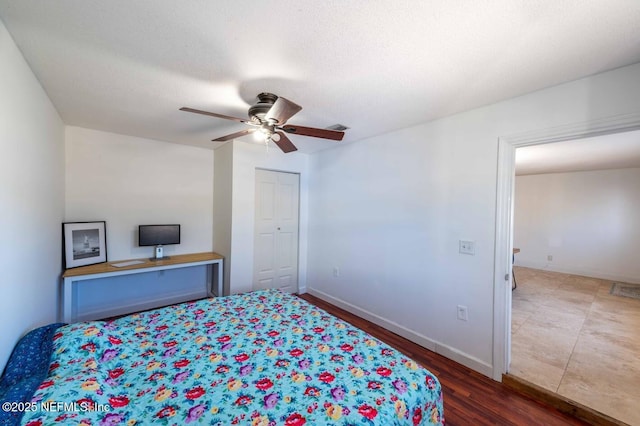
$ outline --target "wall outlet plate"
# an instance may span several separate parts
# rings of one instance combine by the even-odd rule
[[[459,253],[463,254],[474,255],[475,253],[475,245],[474,241],[463,240],[459,240]]]

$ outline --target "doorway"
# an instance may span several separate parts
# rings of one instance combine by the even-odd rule
[[[499,161],[498,166],[496,226],[496,246],[494,298],[494,380],[501,380],[503,374],[508,372],[511,360],[512,286],[513,224],[515,168],[515,148],[536,145],[540,145],[636,130],[640,129],[640,114],[632,114],[585,122],[531,133],[514,137],[499,138]],[[522,283],[522,279],[527,277],[518,275],[518,288]]]
[[[514,204],[514,245],[523,249],[516,257],[518,287],[512,293],[512,338],[510,375],[630,424],[640,424],[640,412],[636,403],[640,398],[640,357],[640,335],[637,330],[640,313],[640,300],[612,294],[613,283],[640,283],[640,275],[635,254],[640,247],[636,242],[640,224],[634,213],[640,206],[640,130],[556,143],[524,147],[516,149],[516,178]]]
[[[493,380],[501,381],[503,374],[507,373],[510,362],[511,334],[511,298],[513,242],[513,203],[515,172],[515,150],[519,147],[565,141],[640,129],[640,113],[634,113],[581,122],[512,136],[506,136],[498,138],[498,152],[495,247],[494,284]]]
[[[255,180],[255,212],[253,289],[279,289],[291,293],[298,292],[298,266],[299,190],[299,174],[261,169],[256,169]]]

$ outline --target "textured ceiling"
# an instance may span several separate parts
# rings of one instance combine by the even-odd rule
[[[311,1],[289,0],[254,1],[248,0],[108,0],[0,0],[0,16],[67,124],[166,141],[204,146],[216,146],[208,140],[243,128],[241,124],[177,111],[182,105],[245,118],[248,104],[263,90],[289,98],[305,108],[289,122],[322,128],[339,122],[350,127],[344,141],[352,141],[406,127],[624,65],[640,62],[640,0],[485,0]],[[310,152],[336,144],[299,136],[290,137],[303,152]]]
[[[524,175],[580,171],[640,167],[640,131],[632,131],[563,142],[524,147],[516,149],[516,175]]]

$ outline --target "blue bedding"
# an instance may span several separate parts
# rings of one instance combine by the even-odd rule
[[[0,380],[0,402],[3,406],[0,410],[0,425],[19,425],[22,417],[24,410],[18,409],[22,403],[29,402],[37,388],[45,379],[49,371],[50,361],[53,350],[53,337],[57,329],[66,324],[56,323],[32,330],[19,341],[10,357]]]
[[[78,323],[59,328],[53,338],[53,355],[47,374],[30,400],[37,409],[24,413],[23,424],[33,426],[57,424],[72,425],[194,424],[213,425],[248,424],[255,426],[287,425],[292,426],[331,424],[344,425],[411,425],[444,424],[442,393],[439,381],[428,371],[407,357],[361,330],[294,296],[278,291],[270,290],[180,304],[112,320]]]

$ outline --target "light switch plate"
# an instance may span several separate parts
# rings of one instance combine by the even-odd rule
[[[467,306],[461,305],[457,305],[457,316],[458,320],[467,321],[468,321],[468,311]]]

